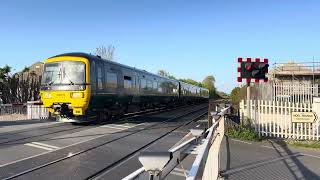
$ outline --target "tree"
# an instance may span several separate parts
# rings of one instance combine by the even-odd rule
[[[232,91],[230,97],[231,95],[231,103],[236,106],[238,106],[241,98],[240,97],[241,88],[239,87],[235,87]]]
[[[170,74],[164,70],[159,70],[158,73],[158,75],[169,78],[170,79],[174,79],[174,80],[178,79],[174,76]]]
[[[27,71],[26,67],[23,72],[12,74],[10,74],[12,68],[6,65],[5,67],[1,68],[0,69],[0,92],[2,92],[2,97],[1,97],[4,103],[8,103],[23,102],[30,101],[39,100],[41,76],[39,78],[32,70],[31,72]],[[24,73],[26,73],[25,77]]]
[[[158,75],[166,77],[170,76],[169,75],[169,73],[164,70],[159,70],[158,73]]]
[[[215,82],[215,78],[211,75],[207,76],[202,82],[203,86],[209,90],[210,98],[217,98],[219,97],[216,91],[215,84],[214,86]]]
[[[194,81],[196,80],[191,79],[187,78],[189,79],[179,79],[180,81],[190,84],[201,87],[203,87],[203,84],[200,82]]]
[[[106,48],[105,46],[101,46],[97,48],[96,47],[96,51],[95,53],[103,59],[110,60],[110,61],[114,61],[114,55],[115,47],[112,45],[110,45]]]
[[[7,65],[6,65],[2,68],[0,68],[0,80],[3,81],[9,77],[9,73],[11,72],[11,67]]]

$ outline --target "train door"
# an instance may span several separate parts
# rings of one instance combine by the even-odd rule
[[[181,89],[181,84],[182,83],[178,82],[178,97],[180,100],[181,96],[181,92],[182,94]]]
[[[91,61],[90,68],[90,78],[91,90],[91,94],[96,94],[96,90],[97,86],[96,87],[97,82],[96,73],[96,65],[95,61]]]

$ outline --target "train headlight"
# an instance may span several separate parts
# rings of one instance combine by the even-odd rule
[[[76,93],[71,93],[71,98],[83,98],[84,97],[84,93],[80,92],[74,92]]]
[[[44,98],[48,99],[52,97],[51,94],[52,93],[44,93],[43,95],[43,99]]]

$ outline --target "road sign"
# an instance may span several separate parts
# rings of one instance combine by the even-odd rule
[[[317,118],[317,117],[314,112],[292,112],[292,122],[297,123],[313,123]]]
[[[265,76],[268,72],[269,63],[268,65],[268,59],[264,58],[265,59],[255,58],[240,58],[242,57],[238,58],[238,82],[243,82],[241,81],[246,80],[247,83],[254,82],[259,83],[260,81],[267,82],[268,80],[269,79]]]

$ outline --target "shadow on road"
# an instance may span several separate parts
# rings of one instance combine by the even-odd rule
[[[302,156],[290,156],[287,158],[285,158],[282,160],[286,167],[290,172],[293,176],[295,180],[305,179],[309,180],[313,179],[312,180],[320,179],[319,175],[316,174],[307,168],[298,158],[299,157],[304,157]],[[286,143],[282,141],[277,140],[275,141],[268,140],[268,141],[279,155],[281,157],[282,157],[294,154],[293,153],[288,147]]]

